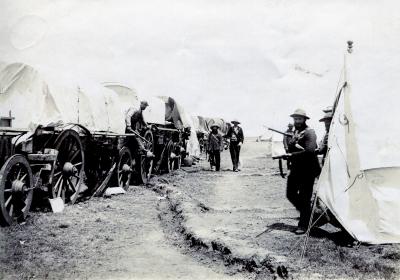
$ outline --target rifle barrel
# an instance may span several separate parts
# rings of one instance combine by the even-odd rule
[[[292,137],[294,136],[288,133],[283,132],[272,128],[270,128],[268,126],[268,130],[281,134],[288,137]]]

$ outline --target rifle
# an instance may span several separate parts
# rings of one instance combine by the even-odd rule
[[[276,130],[272,128],[269,128],[268,126],[268,130],[281,134],[287,137],[291,137],[289,138],[293,137],[293,135],[288,133],[283,132],[278,130]]]

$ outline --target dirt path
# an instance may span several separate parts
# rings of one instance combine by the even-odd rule
[[[222,172],[210,172],[206,160],[191,168],[184,168],[171,174],[154,178],[151,185],[132,187],[125,195],[94,199],[67,207],[62,214],[34,212],[25,224],[0,229],[0,279],[252,279],[275,279],[279,278],[300,279],[399,279],[400,249],[398,245],[367,246],[347,247],[341,244],[337,229],[327,226],[311,235],[303,263],[299,261],[302,237],[291,233],[297,223],[298,214],[285,198],[285,181],[279,176],[276,162],[266,157],[267,144],[248,140],[242,150],[243,170],[238,173],[231,172],[231,165],[228,152],[223,152]]]
[[[58,215],[50,213],[34,213],[25,225],[0,229],[0,279],[233,279],[238,278],[224,274],[224,267],[207,260],[202,262],[189,254],[185,253],[169,241],[160,222],[158,206],[160,198],[156,193],[144,187],[133,187],[126,195],[114,197],[110,199],[96,199],[66,208],[65,212]]]
[[[266,157],[267,145],[248,140],[242,151],[243,169],[238,173],[231,172],[229,153],[223,152],[223,172],[210,172],[208,163],[204,161],[198,168],[198,172],[189,174],[178,174],[179,179],[174,181],[174,186],[169,196],[170,200],[178,206],[182,220],[183,227],[198,240],[211,247],[218,242],[220,249],[229,252],[229,258],[239,258],[252,263],[250,270],[260,272],[264,278],[268,273],[277,274],[277,266],[283,266],[289,270],[289,276],[296,278],[313,279],[361,278],[380,279],[399,279],[400,249],[398,245],[367,246],[363,245],[350,248],[342,244],[341,231],[328,225],[314,231],[310,238],[305,257],[300,263],[300,258],[304,236],[297,236],[292,231],[296,229],[299,215],[285,197],[285,181],[278,174],[277,163]]]

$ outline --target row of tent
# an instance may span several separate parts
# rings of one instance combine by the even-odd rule
[[[142,96],[134,89],[125,85],[114,83],[95,84],[91,83],[82,83],[75,87],[45,78],[37,70],[30,66],[22,63],[14,63],[10,64],[0,63],[0,116],[7,116],[11,113],[13,118],[13,127],[27,129],[33,132],[37,126],[64,123],[79,123],[91,131],[103,131],[123,134],[125,130],[125,113],[131,107],[138,108],[141,100],[148,100],[149,106],[143,114],[145,120],[149,123],[164,125],[173,124],[175,128],[180,129],[191,128],[191,134],[187,146],[188,155],[199,156],[200,151],[197,133],[208,133],[212,124],[216,123],[220,125],[222,132],[227,131],[227,124],[221,119],[215,119],[191,116],[174,98],[166,96]]]

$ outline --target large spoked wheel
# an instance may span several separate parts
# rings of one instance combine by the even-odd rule
[[[21,155],[14,155],[7,160],[0,171],[0,205],[1,211],[0,220],[0,224],[4,226],[10,225],[15,222],[21,221],[25,219],[29,211],[32,202],[33,192],[33,180],[32,171],[27,160]]]
[[[152,172],[153,168],[154,158],[148,158],[147,156],[141,155],[140,158],[140,177],[141,183],[146,184],[150,179]],[[144,138],[148,141],[144,143],[145,149],[153,153],[153,155],[155,150],[154,143],[154,136],[151,130],[145,131]]]
[[[129,188],[130,183],[131,179],[133,162],[131,154],[129,148],[125,147],[124,147],[120,150],[119,155],[119,157],[117,173],[118,181],[118,186],[123,188],[124,190],[128,190]]]
[[[65,130],[60,134],[55,143],[55,147],[58,151],[57,159],[52,171],[51,182],[52,189],[51,190],[51,194],[53,198],[61,197],[65,203],[69,203],[74,204],[79,195],[81,184],[83,180],[84,162],[84,150],[78,133],[72,130]]]

